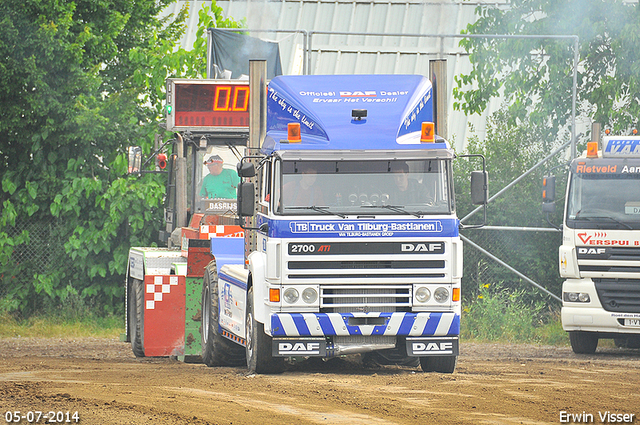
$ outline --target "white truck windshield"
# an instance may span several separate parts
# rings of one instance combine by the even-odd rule
[[[613,229],[640,229],[640,173],[594,175],[573,173],[571,178],[567,209],[567,225],[572,228]]]

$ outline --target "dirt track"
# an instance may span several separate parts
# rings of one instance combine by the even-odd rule
[[[7,411],[20,411],[23,416],[30,411],[78,412],[79,423],[90,424],[350,424],[544,424],[562,424],[561,412],[593,415],[593,423],[603,423],[598,415],[607,412],[633,414],[633,423],[640,423],[640,354],[637,350],[599,349],[597,356],[575,356],[569,348],[463,343],[457,369],[453,375],[425,374],[418,369],[390,366],[374,369],[364,368],[357,357],[321,362],[303,362],[292,366],[284,374],[276,376],[247,375],[243,369],[209,368],[200,364],[187,364],[169,359],[135,359],[128,345],[115,340],[97,339],[61,340],[57,339],[0,338],[0,423],[7,419]]]

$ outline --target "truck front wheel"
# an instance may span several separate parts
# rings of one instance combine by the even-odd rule
[[[210,367],[217,366],[241,366],[244,362],[244,351],[241,346],[234,343],[220,335],[219,329],[219,296],[217,266],[214,259],[206,267],[204,273],[202,299],[202,355],[203,363]]]
[[[144,286],[142,281],[138,279],[132,279],[129,289],[128,311],[129,321],[128,319],[131,344],[133,353],[137,357],[145,357],[145,354],[143,342],[144,324]]]
[[[574,353],[579,354],[591,354],[595,353],[598,343],[598,336],[595,334],[586,332],[572,331],[574,332],[569,332],[569,336],[572,349]]]
[[[457,363],[457,356],[426,356],[424,357],[420,357],[420,363],[421,367],[424,372],[453,373]]]
[[[271,374],[282,373],[284,370],[284,358],[275,358],[271,356],[272,344],[272,338],[265,333],[263,324],[255,320],[253,294],[253,287],[251,287],[247,293],[246,336],[246,357],[248,369],[250,373]]]

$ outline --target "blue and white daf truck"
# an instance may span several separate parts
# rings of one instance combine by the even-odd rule
[[[433,132],[433,87],[426,77],[415,75],[369,75],[277,76],[267,84],[261,72],[252,68],[250,87],[251,132],[246,153],[237,167],[242,180],[238,187],[237,210],[245,235],[244,261],[217,267],[215,259],[205,268],[202,297],[202,358],[207,365],[235,364],[240,357],[245,357],[249,370],[258,373],[278,373],[284,370],[286,358],[324,357],[376,352],[391,359],[417,357],[423,370],[453,373],[459,351],[463,257],[455,201],[452,169],[455,155],[449,143]],[[473,202],[487,203],[487,175],[485,170],[471,173]],[[212,256],[229,253],[219,246]]]
[[[569,334],[572,348],[575,353],[595,353],[599,339],[613,338],[617,345],[640,349],[640,137],[634,136],[604,137],[601,150],[597,141],[589,142],[586,153],[571,162],[567,192],[563,228],[563,241],[559,251],[559,266],[561,276],[566,279],[563,284],[562,326]]]

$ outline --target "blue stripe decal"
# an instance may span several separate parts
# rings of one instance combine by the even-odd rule
[[[413,314],[405,314],[402,321],[401,325],[400,325],[398,330],[397,335],[409,335],[410,332],[413,325],[415,321],[415,315]]]
[[[337,330],[334,326],[335,324],[344,325],[348,335],[363,335],[363,329],[367,328],[367,336],[372,329],[371,335],[415,335],[434,336],[444,317],[451,322],[446,334],[453,337],[460,334],[460,316],[452,312],[422,312],[420,313],[379,313],[368,316],[385,318],[385,325],[376,325],[371,327],[362,325],[349,325],[349,319],[353,317],[362,317],[351,313],[311,313],[317,321],[324,336],[331,336],[336,335],[344,329]],[[310,313],[273,313],[271,317],[271,331],[273,336],[310,336],[312,333],[305,318]],[[422,329],[413,329],[416,324],[417,317],[424,317],[428,315],[428,319]],[[393,317],[400,318],[400,322],[390,327],[389,322]],[[443,329],[439,331],[444,334]]]
[[[384,335],[387,329],[388,324],[391,317],[391,313],[385,312],[381,313],[379,316],[385,318],[385,324],[383,325],[376,325],[373,330],[372,335]]]
[[[453,321],[448,332],[448,335],[459,335],[460,333],[460,316],[456,314],[454,317]]]
[[[441,319],[442,317],[442,313],[431,313],[430,317],[425,326],[424,330],[422,331],[422,335],[434,335]]]
[[[306,335],[304,336],[310,335],[310,332],[306,323],[301,313],[293,313],[289,316],[291,316],[293,320],[299,335]]]
[[[286,333],[283,325],[278,316],[279,315],[272,314],[271,317],[271,327],[272,335],[275,336],[286,336]]]
[[[349,334],[350,335],[362,335],[360,328],[357,326],[349,326],[348,323],[350,318],[354,317],[355,316],[351,313],[341,313],[342,320],[343,320]]]
[[[243,281],[232,277],[228,275],[223,273],[219,273],[219,279],[230,283],[246,291],[247,290],[247,286],[246,282]]]
[[[322,331],[324,335],[333,335],[337,334],[327,314],[325,313],[319,313],[321,314],[317,314],[317,318],[322,330]]]

